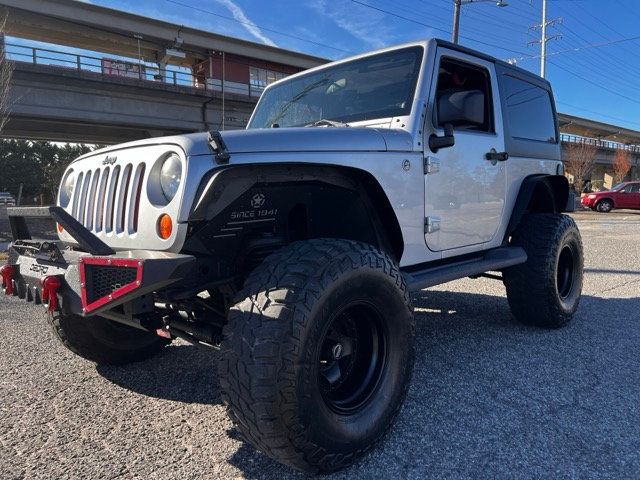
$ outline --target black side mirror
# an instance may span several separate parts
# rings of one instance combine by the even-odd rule
[[[451,123],[447,123],[443,126],[444,130],[444,136],[439,136],[433,133],[429,138],[429,147],[434,153],[443,148],[448,148],[454,146],[455,142],[453,127]]]

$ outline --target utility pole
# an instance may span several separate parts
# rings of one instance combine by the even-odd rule
[[[541,60],[540,67],[540,76],[545,79],[546,70],[547,42],[551,40],[557,40],[563,37],[561,34],[556,34],[551,36],[547,36],[547,27],[563,23],[563,18],[556,18],[551,20],[547,20],[547,0],[542,0],[542,20],[541,24],[534,25],[529,28],[530,31],[540,28],[541,30],[541,39],[530,42],[527,45],[540,44],[541,46],[541,52],[540,56]]]
[[[547,0],[542,0],[542,12],[541,35],[541,55],[540,76],[545,79],[546,69],[546,49],[547,39],[546,35],[547,19]]]

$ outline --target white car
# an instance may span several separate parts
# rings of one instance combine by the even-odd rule
[[[245,130],[203,133],[139,141],[92,152],[74,161],[64,173],[56,207],[10,210],[15,239],[7,265],[2,270],[6,293],[47,305],[51,324],[62,343],[76,354],[97,363],[126,363],[150,357],[176,338],[220,349],[218,369],[223,398],[247,442],[283,463],[308,472],[325,472],[348,466],[373,446],[389,429],[407,393],[414,361],[414,317],[410,292],[463,277],[483,275],[503,281],[514,317],[525,324],[556,328],[569,322],[578,306],[582,287],[583,253],[579,231],[571,218],[561,213],[574,206],[565,177],[552,90],[547,80],[483,54],[435,38],[353,57],[293,75],[266,87]],[[24,217],[50,215],[58,222],[60,242],[30,241]]]

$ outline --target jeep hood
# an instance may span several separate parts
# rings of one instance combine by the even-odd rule
[[[243,153],[343,151],[413,151],[412,138],[408,132],[398,129],[355,127],[301,127],[299,128],[284,128],[237,130],[229,130],[220,132],[230,154]],[[204,155],[211,155],[212,151],[208,144],[208,132],[200,132],[189,134],[145,139],[111,146],[87,153],[74,161],[77,161],[87,157],[108,154],[117,154],[119,150],[156,145],[177,145],[189,156]]]
[[[230,154],[238,153],[325,151],[412,151],[412,143],[410,134],[402,130],[395,130],[368,128],[302,127],[300,128],[285,128],[234,130],[220,132]]]

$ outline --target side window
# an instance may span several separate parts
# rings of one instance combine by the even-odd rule
[[[509,131],[512,137],[528,140],[556,143],[556,135],[555,120],[550,95],[548,91],[533,84],[509,75],[504,75],[503,79],[504,91],[504,100],[507,112],[507,120],[509,124]]]
[[[624,187],[621,191],[621,192],[626,193],[638,193],[640,190],[640,184],[628,184],[628,185]]]
[[[487,69],[469,64],[465,62],[444,57],[440,61],[434,107],[434,125],[441,128],[449,122],[456,130],[466,130],[490,133],[494,131],[490,75]]]

